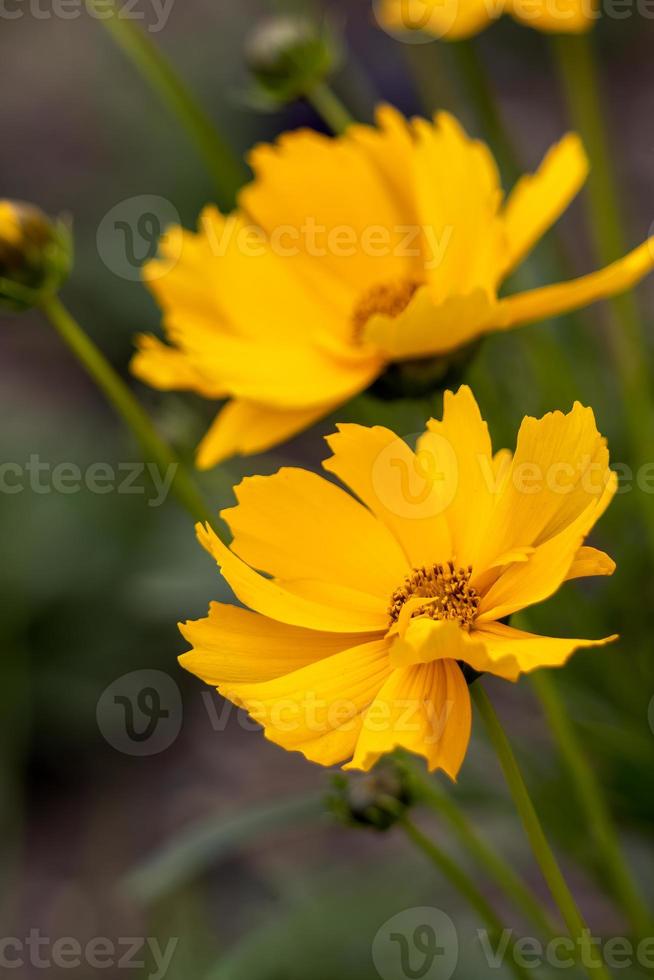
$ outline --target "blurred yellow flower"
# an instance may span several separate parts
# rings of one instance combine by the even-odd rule
[[[14,246],[19,244],[22,238],[21,222],[16,207],[12,202],[5,200],[0,200],[0,241]]]
[[[564,313],[629,288],[654,266],[654,239],[604,270],[573,281],[500,298],[499,287],[567,207],[587,177],[588,163],[578,136],[568,135],[550,151],[536,174],[523,177],[505,201],[494,159],[485,145],[470,139],[451,116],[441,113],[433,123],[420,119],[408,122],[391,107],[381,107],[376,128],[356,124],[336,140],[307,130],[284,135],[277,144],[257,147],[250,158],[256,179],[241,192],[239,211],[225,218],[212,207],[203,212],[198,235],[173,227],[163,239],[160,258],[146,265],[145,278],[164,312],[164,325],[170,346],[151,336],[140,336],[132,371],[158,389],[191,389],[210,399],[230,398],[199,447],[198,466],[206,468],[235,453],[249,454],[269,448],[311,424],[372,383],[393,362],[449,355],[482,335]]]
[[[347,767],[368,770],[383,755],[400,746],[425,757],[431,770],[441,768],[455,779],[464,758],[470,734],[471,707],[464,669],[491,673],[512,681],[536,668],[562,666],[575,649],[610,642],[540,637],[502,624],[512,613],[551,597],[567,579],[612,574],[615,566],[608,556],[582,543],[616,492],[606,443],[597,430],[593,412],[577,403],[569,414],[555,413],[523,420],[515,452],[493,453],[488,430],[469,387],[446,393],[442,422],[430,420],[415,450],[386,428],[343,425],[328,441],[333,453],[323,466],[350,488],[358,500],[322,476],[289,467],[270,477],[246,478],[236,490],[238,505],[222,513],[234,536],[228,549],[209,527],[198,525],[199,540],[214,557],[237,598],[248,608],[213,602],[207,618],[179,627],[193,649],[180,658],[181,664],[252,715],[272,742],[327,767],[350,760]]]
[[[72,261],[72,243],[67,223],[61,219],[51,220],[37,207],[28,203],[0,198],[0,309],[25,310],[35,305],[44,294],[56,292],[69,273]]]
[[[468,38],[477,34],[503,15],[508,14],[524,25],[549,33],[574,34],[585,32],[593,26],[598,17],[597,0],[376,0],[375,10],[380,23],[386,30],[403,32],[420,31],[435,37],[453,41]]]

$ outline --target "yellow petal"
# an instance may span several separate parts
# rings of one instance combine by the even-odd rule
[[[480,288],[468,295],[454,296],[437,302],[430,286],[424,286],[417,290],[410,303],[402,313],[394,317],[382,314],[375,314],[367,321],[363,334],[365,341],[373,345],[386,357],[393,360],[402,360],[446,353],[466,344],[489,328],[497,316],[497,303],[494,297]]]
[[[527,673],[542,667],[561,667],[576,650],[591,647],[603,646],[618,639],[616,635],[597,640],[554,638],[527,633],[496,622],[481,627],[472,634],[472,638],[480,640],[487,652],[489,662],[483,669],[509,680],[516,680],[521,673]]]
[[[448,113],[439,113],[433,124],[423,120],[415,120],[416,145],[415,178],[417,196],[425,235],[430,234],[431,240],[426,242],[426,257],[434,263],[427,273],[435,304],[453,296],[466,297],[480,291],[492,297],[498,281],[498,263],[504,248],[504,227],[498,213],[502,195],[497,165],[485,144],[469,138],[457,121]]]
[[[385,26],[392,30],[403,31],[423,31],[435,37],[453,41],[470,37],[478,33],[488,25],[493,17],[499,17],[502,11],[503,0],[468,0],[464,3],[453,0],[383,0],[380,17]]]
[[[588,0],[556,0],[556,4],[548,0],[507,0],[506,11],[526,26],[548,33],[559,34],[576,34],[591,30],[599,16],[596,3]]]
[[[264,451],[288,439],[307,428],[332,411],[333,405],[300,409],[283,410],[240,399],[233,399],[222,408],[198,447],[196,461],[199,469],[208,469],[235,455],[250,455]]]
[[[223,398],[228,392],[222,384],[204,371],[198,362],[190,359],[183,351],[165,344],[152,335],[140,334],[136,339],[138,350],[132,359],[130,369],[135,376],[145,383],[159,390],[189,390],[198,392],[208,398]]]
[[[626,291],[638,283],[654,266],[654,238],[651,238],[626,256],[600,271],[568,282],[535,289],[499,301],[497,329],[507,329],[567,313]]]
[[[288,750],[300,752],[309,760],[328,767],[351,757],[361,728],[361,714],[371,704],[390,673],[387,640],[378,640],[359,645],[283,676],[260,684],[224,684],[219,689],[223,695],[248,711],[253,719],[263,726],[268,739]]]
[[[438,453],[423,452],[415,454],[404,441],[389,430],[378,426],[370,428],[350,424],[339,426],[339,432],[327,438],[334,455],[322,463],[324,468],[339,477],[391,531],[399,543],[411,568],[449,558],[451,547],[448,528],[442,514],[444,507],[443,488],[447,486],[446,473],[452,461],[446,457],[447,444],[438,447]]]
[[[323,590],[318,598],[307,596],[308,584],[304,583],[295,583],[267,579],[252,569],[226,547],[209,526],[197,525],[198,540],[218,563],[223,576],[241,602],[263,615],[287,624],[331,632],[385,632],[388,619],[386,607],[377,598],[378,613],[372,609],[375,598],[341,587],[331,586],[330,592]],[[320,584],[316,582],[314,592],[318,592]]]
[[[382,359],[369,351],[348,358],[336,356],[323,345],[278,341],[273,334],[255,342],[224,333],[214,338],[184,338],[184,348],[189,356],[206,365],[206,371],[214,370],[222,385],[234,396],[283,410],[316,409],[327,404],[337,404],[365,389],[379,374],[382,367]]]
[[[579,549],[568,573],[567,580],[596,576],[609,576],[613,574],[616,568],[615,562],[605,553],[592,547],[584,546]]]
[[[391,662],[395,667],[445,660],[451,660],[466,664],[479,673],[491,672],[508,680],[516,680],[518,672],[513,660],[495,656],[485,643],[485,626],[476,629],[471,633],[461,630],[455,622],[436,621],[424,616],[411,620],[403,636],[396,639],[391,649]],[[495,627],[494,623],[488,627]]]
[[[393,672],[365,714],[354,757],[346,768],[368,771],[382,756],[400,747],[426,758],[430,772],[442,768],[453,780],[457,777],[466,753],[471,731],[471,710],[468,688],[460,668],[454,661],[443,660],[432,663],[398,669]]]
[[[598,432],[593,411],[576,403],[567,415],[560,412],[547,413],[542,419],[524,418],[518,435],[516,449],[511,465],[493,491],[495,502],[491,524],[480,554],[479,563],[481,569],[495,565],[499,556],[530,546],[536,547],[565,528],[592,504],[601,500],[612,480],[606,441]]]
[[[272,244],[246,215],[238,213],[225,217],[211,206],[201,213],[196,234],[178,228],[168,229],[160,244],[162,257],[147,264],[144,269],[144,279],[164,313],[167,327],[181,334],[205,336],[207,340],[222,333],[250,340],[274,336],[281,343],[292,341],[300,343],[314,335],[330,335],[340,322],[341,313],[329,295],[321,295],[319,303],[312,289],[283,256],[298,247],[282,236]]]
[[[515,268],[526,256],[549,228],[558,220],[584,184],[589,170],[589,162],[578,134],[570,133],[549,151],[537,172],[521,178],[508,198],[503,214],[507,237],[506,273]]]
[[[613,480],[605,496],[595,503],[591,503],[577,518],[561,531],[541,544],[527,561],[510,566],[482,596],[477,623],[502,619],[521,609],[549,598],[567,578],[584,539],[600,515],[607,501],[614,493],[617,487],[617,481]]]
[[[301,251],[295,265],[315,286],[333,293],[344,310],[351,310],[364,291],[379,283],[414,278],[421,265],[421,257],[402,254],[396,247],[371,249],[365,246],[373,229],[382,229],[397,245],[397,228],[412,222],[412,215],[402,211],[403,198],[396,198],[386,180],[388,168],[395,167],[398,174],[406,170],[406,134],[394,123],[378,134],[376,153],[367,153],[361,145],[362,133],[360,127],[337,138],[330,138],[309,130],[300,130],[285,134],[273,145],[259,145],[249,157],[256,179],[241,192],[240,204],[269,234],[281,226],[299,231],[298,241]],[[381,151],[387,154],[388,164],[382,171],[375,165]]]
[[[393,667],[404,667],[429,663],[439,660],[448,660],[470,662],[469,657],[483,656],[483,649],[470,653],[471,647],[481,647],[480,643],[475,644],[468,633],[460,628],[456,622],[443,620],[435,620],[424,616],[411,619],[404,633],[396,639],[391,649],[390,657]]]
[[[373,161],[376,168],[383,176],[397,203],[405,224],[418,224],[415,196],[411,181],[406,178],[412,172],[414,145],[412,133],[405,117],[393,107],[389,105],[382,105],[377,108],[375,115],[376,127],[355,124],[349,127],[347,134],[348,138],[358,144]]]
[[[179,658],[180,665],[214,687],[235,683],[266,681],[295,671],[304,666],[334,655],[361,643],[361,634],[343,634],[323,632],[286,625],[240,607],[219,603],[212,603],[207,618],[180,624],[180,631],[193,648]]]
[[[476,565],[480,549],[488,536],[488,528],[495,501],[489,483],[489,474],[493,473],[494,462],[489,432],[470,387],[463,385],[456,394],[446,390],[444,397],[443,421],[429,420],[428,430],[418,443],[418,451],[451,456],[455,461],[446,474],[443,499],[447,501],[444,515],[450,530],[452,552],[449,556],[457,565]]]
[[[230,549],[251,566],[283,579],[318,579],[339,584],[380,596],[386,602],[408,570],[404,554],[389,530],[352,496],[320,476],[301,469],[283,468],[274,476],[246,478],[235,490],[239,506],[221,512],[234,535]]]

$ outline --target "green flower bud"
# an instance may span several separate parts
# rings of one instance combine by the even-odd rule
[[[272,108],[281,106],[302,97],[314,87],[322,82],[335,70],[340,60],[339,46],[333,31],[325,25],[316,25],[306,17],[286,15],[266,19],[255,28],[246,43],[246,62],[255,83],[251,98],[260,105]]]
[[[62,220],[52,221],[38,208],[32,205],[14,201],[0,200],[0,308],[23,311],[37,305],[41,296],[56,292],[69,273],[72,262],[72,244],[69,228]]]
[[[407,777],[402,767],[391,758],[387,758],[369,773],[338,774],[333,779],[333,792],[327,801],[331,812],[343,823],[349,826],[370,827],[379,831],[385,831],[391,828],[412,804],[412,798]]]

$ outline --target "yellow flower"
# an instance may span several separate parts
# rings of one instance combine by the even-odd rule
[[[16,206],[12,202],[5,200],[0,200],[0,241],[13,246],[19,245],[22,239],[22,226]]]
[[[561,34],[585,32],[593,26],[599,16],[597,0],[378,0],[376,7],[377,16],[381,26],[390,31],[421,31],[446,40],[454,41],[468,38],[479,33],[504,14],[509,14],[522,24],[547,33]]]
[[[236,490],[238,505],[222,513],[234,536],[228,549],[209,527],[198,525],[199,540],[215,559],[237,598],[249,609],[213,602],[207,618],[179,626],[193,649],[180,658],[181,664],[252,715],[272,742],[328,767],[351,759],[346,767],[367,770],[398,745],[427,758],[430,770],[441,768],[455,779],[464,758],[470,734],[471,706],[464,670],[488,672],[514,682],[522,672],[563,665],[575,649],[610,642],[535,636],[503,624],[512,613],[551,597],[566,580],[614,572],[610,557],[582,543],[616,492],[616,480],[608,465],[608,450],[590,410],[577,403],[569,414],[555,413],[523,420],[514,456],[506,450],[493,455],[489,434],[470,389],[463,386],[456,395],[446,391],[443,422],[430,420],[414,451],[387,428],[344,425],[327,440],[334,454],[322,465],[351,489],[358,500],[323,477],[289,467],[268,478],[246,478]]]
[[[653,239],[614,265],[574,281],[500,298],[499,287],[561,214],[585,181],[588,164],[578,136],[568,135],[549,152],[537,173],[523,178],[504,201],[496,165],[486,146],[470,139],[451,116],[441,113],[433,123],[418,119],[410,123],[389,106],[378,113],[378,127],[352,126],[344,137],[332,139],[308,130],[285,135],[276,146],[258,146],[250,160],[257,178],[240,193],[240,209],[227,219],[212,208],[205,210],[198,235],[174,228],[163,239],[161,258],[146,265],[145,277],[164,312],[164,324],[171,346],[143,335],[131,368],[139,378],[160,389],[191,389],[210,399],[230,398],[199,447],[198,465],[204,469],[235,453],[248,454],[267,449],[306,427],[370,385],[392,362],[447,356],[486,333],[508,329],[581,307],[634,285],[654,266]]]

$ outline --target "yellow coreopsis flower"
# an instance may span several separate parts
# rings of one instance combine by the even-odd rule
[[[524,672],[563,665],[576,648],[600,645],[610,640],[557,639],[523,632],[502,623],[509,615],[552,596],[566,580],[614,572],[613,560],[583,542],[617,489],[605,441],[598,433],[592,411],[577,403],[570,413],[523,420],[515,452],[493,453],[489,433],[470,389],[463,386],[456,395],[446,391],[443,421],[429,421],[415,451],[386,428],[343,425],[328,441],[333,453],[323,467],[342,481],[358,499],[319,475],[289,467],[268,478],[246,478],[236,490],[239,505],[222,513],[234,535],[229,549],[209,527],[197,526],[201,543],[215,558],[237,598],[249,609],[214,602],[207,618],[179,627],[194,649],[180,658],[182,665],[251,713],[270,740],[319,764],[368,770],[381,756],[399,746],[425,757],[431,770],[441,768],[454,779],[462,763],[470,735],[471,705],[464,671],[490,672],[513,682]]]
[[[5,200],[0,200],[0,242],[5,242],[10,245],[15,246],[21,242],[22,236],[22,226],[16,206],[12,202]]]
[[[379,22],[386,30],[403,32],[420,31],[438,38],[453,41],[465,39],[477,34],[506,13],[524,25],[547,33],[560,34],[577,34],[590,30],[599,16],[597,0],[376,0],[375,9]]]
[[[654,266],[654,239],[604,270],[570,282],[500,298],[500,286],[565,209],[584,182],[589,166],[578,136],[568,135],[549,152],[536,174],[522,178],[505,201],[494,159],[485,145],[470,139],[451,116],[441,113],[433,123],[420,119],[408,122],[390,106],[379,110],[377,127],[353,125],[343,137],[331,139],[312,131],[295,132],[254,150],[250,161],[257,178],[241,192],[239,211],[226,218],[210,207],[203,215],[198,235],[174,228],[163,238],[161,258],[146,265],[145,278],[164,311],[164,327],[171,345],[143,335],[131,368],[137,376],[159,389],[190,389],[212,399],[230,398],[199,447],[198,466],[209,467],[232,454],[262,451],[295,434],[371,384],[393,362],[450,355],[485,333],[504,330],[581,307],[634,285]]]

